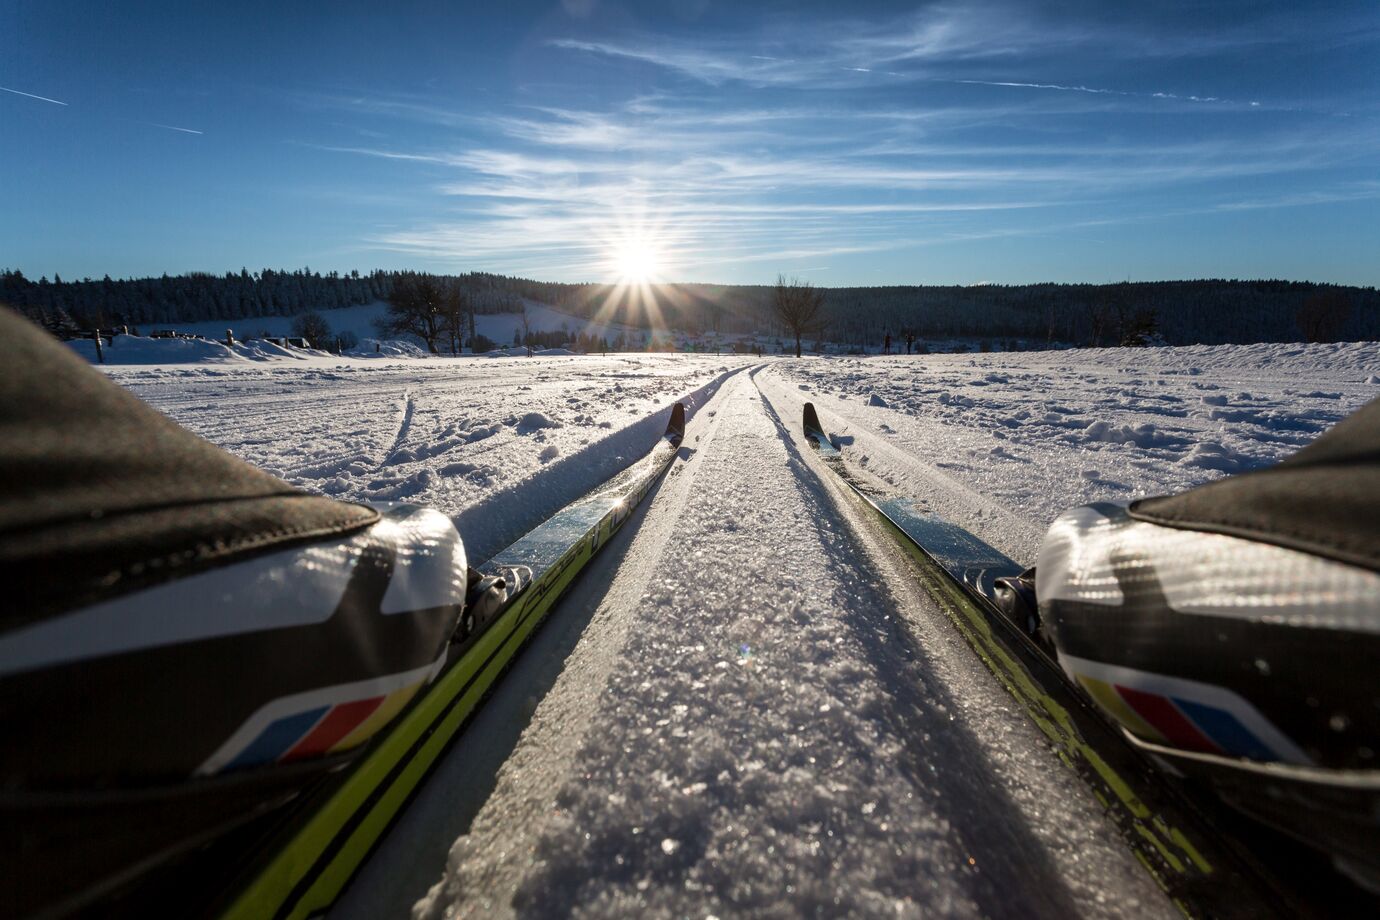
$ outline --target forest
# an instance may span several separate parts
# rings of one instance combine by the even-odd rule
[[[923,339],[984,338],[1028,348],[1058,345],[1209,344],[1298,341],[1380,340],[1380,291],[1368,288],[1279,280],[1217,280],[1117,283],[1108,285],[1047,283],[1025,285],[820,287],[824,303],[810,338],[863,347],[879,343],[885,335]],[[419,273],[376,270],[364,273],[240,269],[223,275],[203,272],[133,279],[31,280],[18,270],[0,270],[0,300],[60,335],[126,326],[144,333],[181,322],[234,321],[270,315],[293,316],[389,299]],[[773,286],[687,283],[639,286],[545,282],[480,272],[428,276],[441,288],[463,291],[467,311],[479,314],[513,312],[522,299],[547,303],[582,318],[697,334],[783,333],[773,306]]]

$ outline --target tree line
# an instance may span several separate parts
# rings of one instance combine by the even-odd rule
[[[1022,285],[845,287],[817,289],[820,302],[808,336],[861,347],[877,345],[885,335],[923,339],[982,338],[1018,340],[1028,347],[1057,344],[1105,346],[1138,341],[1162,341],[1171,345],[1380,339],[1380,293],[1374,288],[1287,281],[1214,279],[1093,285],[1049,283]],[[54,331],[128,326],[145,331],[179,322],[233,321],[272,315],[295,316],[339,307],[410,298],[409,288],[424,279],[434,290],[439,315],[447,310],[444,291],[457,290],[464,299],[462,314],[517,313],[524,299],[553,305],[579,318],[651,330],[674,329],[689,333],[795,335],[776,310],[776,287],[769,285],[665,284],[642,291],[608,285],[546,282],[478,272],[456,275],[384,271],[321,274],[306,268],[293,271],[264,270],[133,279],[31,280],[18,271],[0,271],[0,302],[16,307]],[[458,350],[475,338],[472,321],[457,322],[437,316],[418,337],[438,350]]]
[[[378,270],[366,273],[313,272],[309,267],[291,271],[266,269],[251,273],[247,268],[221,275],[202,272],[146,278],[64,280],[60,277],[31,280],[18,270],[0,270],[0,304],[11,306],[53,331],[129,327],[146,332],[181,323],[209,321],[233,322],[268,316],[294,316],[386,300],[398,278],[409,273]],[[527,297],[535,300],[541,285],[522,279],[477,272],[445,277],[462,284],[470,294],[474,309],[480,314],[509,312],[514,301]]]
[[[1018,341],[1025,347],[1060,345],[1101,346],[1148,343],[1181,344],[1242,344],[1259,342],[1375,340],[1380,337],[1380,293],[1375,288],[1274,280],[1218,280],[1104,284],[1062,284],[814,288],[820,302],[802,335],[860,347],[876,347],[888,333],[897,339],[982,339]],[[763,331],[794,338],[797,331],[778,309],[778,287],[683,284],[655,288],[656,312],[679,329],[728,333]],[[637,325],[645,321],[641,304],[610,303],[607,287],[586,286],[557,302],[569,312]]]

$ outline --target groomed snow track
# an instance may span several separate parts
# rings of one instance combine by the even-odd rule
[[[789,391],[765,366],[731,377],[691,421],[681,458],[529,649],[334,912],[333,917],[396,915],[415,900],[414,916],[685,915],[1173,915],[1177,912],[1104,819],[1100,804],[1058,759],[896,557],[821,482],[782,419],[795,417]],[[443,868],[433,850],[460,833]]]
[[[578,494],[654,436],[653,406],[689,397],[693,411],[680,456],[533,639],[332,912],[333,917],[618,915],[1177,916],[1179,911],[1128,848],[1098,801],[925,591],[907,554],[821,472],[797,425],[804,398],[819,402],[826,426],[844,431],[876,474],[1021,559],[1039,528],[890,430],[886,408],[853,409],[845,398],[819,398],[821,362],[764,363],[745,370],[734,359],[581,359],[580,371],[541,359],[378,369],[361,378],[341,370],[310,369],[278,386],[237,377],[190,385],[129,373],[125,382],[234,451],[310,486],[346,497],[402,497],[446,508],[482,556]],[[351,403],[348,411],[308,418],[287,451],[271,412],[319,407],[318,387]],[[977,436],[960,433],[947,458]]]

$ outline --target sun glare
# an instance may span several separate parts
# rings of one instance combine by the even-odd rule
[[[611,282],[604,287],[601,301],[592,319],[599,322],[627,322],[646,327],[654,336],[667,330],[662,301],[676,299],[675,287],[667,283],[666,273],[676,265],[672,239],[658,223],[623,215],[607,235],[596,240],[603,268]]]
[[[653,247],[641,242],[628,242],[619,246],[614,255],[614,266],[620,281],[637,284],[643,284],[656,280],[660,270],[660,257]]]

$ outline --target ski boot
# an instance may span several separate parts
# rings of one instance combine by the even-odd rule
[[[1380,688],[1375,675],[1380,655],[1380,405],[1378,399],[1275,467],[1218,480],[1181,494],[1122,505],[1099,503],[1068,511],[1053,523],[1039,554],[1037,588],[1043,625],[1057,646],[1059,664],[1136,744],[1173,772],[1207,782],[1225,803],[1329,855],[1337,868],[1372,892],[1380,892]]]

